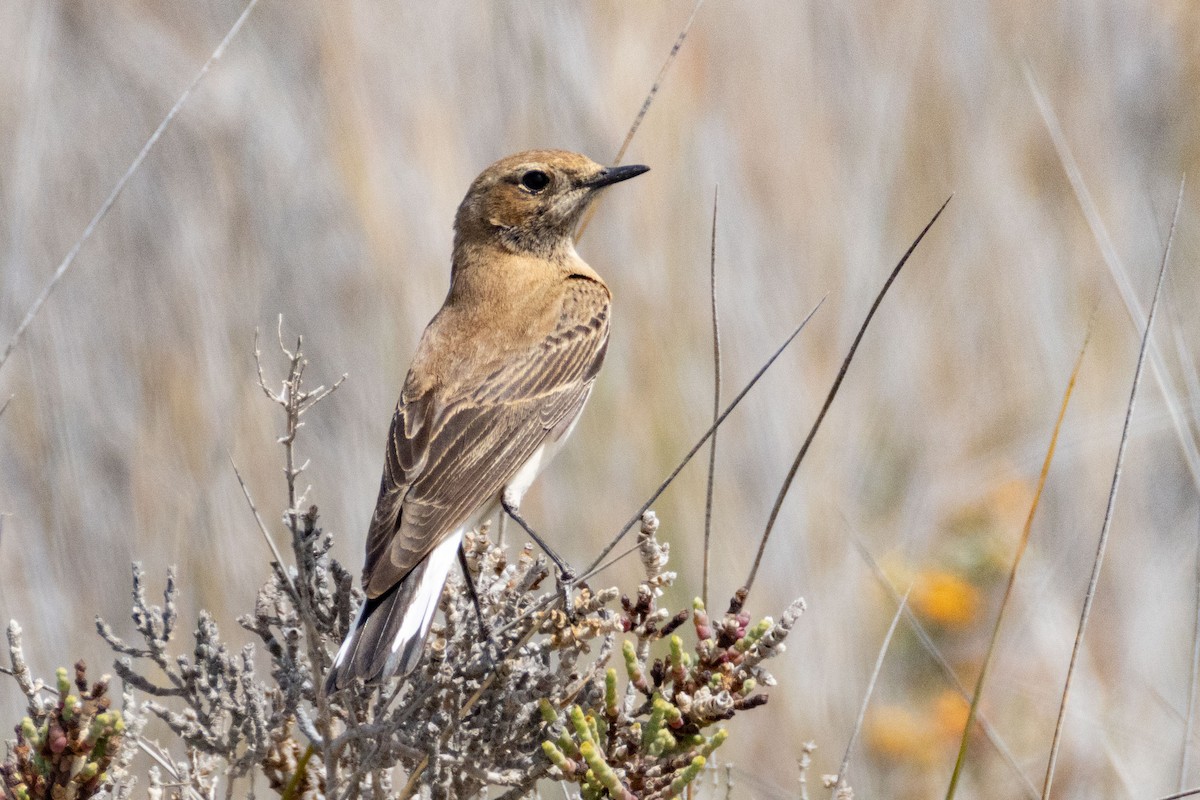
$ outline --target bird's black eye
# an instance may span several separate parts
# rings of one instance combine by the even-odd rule
[[[532,170],[525,172],[521,179],[521,185],[531,192],[536,194],[546,188],[550,182],[550,178],[545,172],[538,170]]]

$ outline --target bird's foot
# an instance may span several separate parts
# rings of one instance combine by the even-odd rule
[[[563,604],[563,609],[570,624],[574,625],[577,619],[573,599],[573,594],[577,580],[574,572],[568,565],[560,564],[556,579],[557,588]]]

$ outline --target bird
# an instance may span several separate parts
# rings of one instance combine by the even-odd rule
[[[473,181],[456,212],[449,291],[421,337],[391,420],[379,493],[367,536],[362,582],[366,598],[326,677],[327,696],[361,679],[368,686],[411,673],[418,666],[442,591],[465,534],[502,508],[532,533],[518,512],[522,496],[571,433],[590,394],[607,351],[612,295],[604,280],[576,252],[574,233],[581,217],[602,189],[649,171],[645,165],[603,166],[583,155],[563,150],[531,150],[506,157],[489,166]]]

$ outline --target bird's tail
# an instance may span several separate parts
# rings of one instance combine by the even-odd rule
[[[407,675],[417,666],[443,589],[462,537],[461,530],[443,540],[399,582],[382,595],[365,601],[351,630],[335,657],[326,680],[325,691],[327,695],[346,687],[357,677],[369,684],[381,683],[395,675]]]

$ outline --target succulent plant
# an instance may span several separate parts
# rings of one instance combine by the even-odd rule
[[[766,704],[768,696],[758,689],[775,684],[773,678],[761,665],[764,660],[784,651],[783,641],[805,608],[801,599],[791,605],[777,624],[769,616],[754,624],[742,608],[746,594],[739,590],[721,619],[714,623],[698,597],[690,613],[696,638],[690,649],[676,632],[689,617],[687,610],[674,615],[656,605],[663,588],[674,581],[674,573],[664,572],[669,546],[657,542],[658,521],[651,512],[643,519],[639,546],[648,577],[639,587],[636,600],[622,597],[622,628],[633,636],[622,643],[625,679],[622,691],[617,669],[607,668],[601,702],[594,704],[571,704],[560,710],[546,699],[540,706],[550,736],[542,744],[543,752],[563,780],[579,784],[583,799],[656,800],[678,796],[696,779],[715,750],[727,739],[728,731],[716,725],[742,711]],[[666,652],[652,660],[652,645],[666,641]]]
[[[57,670],[57,702],[34,709],[15,727],[16,741],[10,748],[0,773],[6,795],[21,800],[40,798],[67,800],[94,797],[109,781],[108,770],[119,749],[126,728],[120,710],[110,709],[107,674],[89,687],[87,680],[85,662],[79,661],[75,666],[73,683],[64,667]]]

